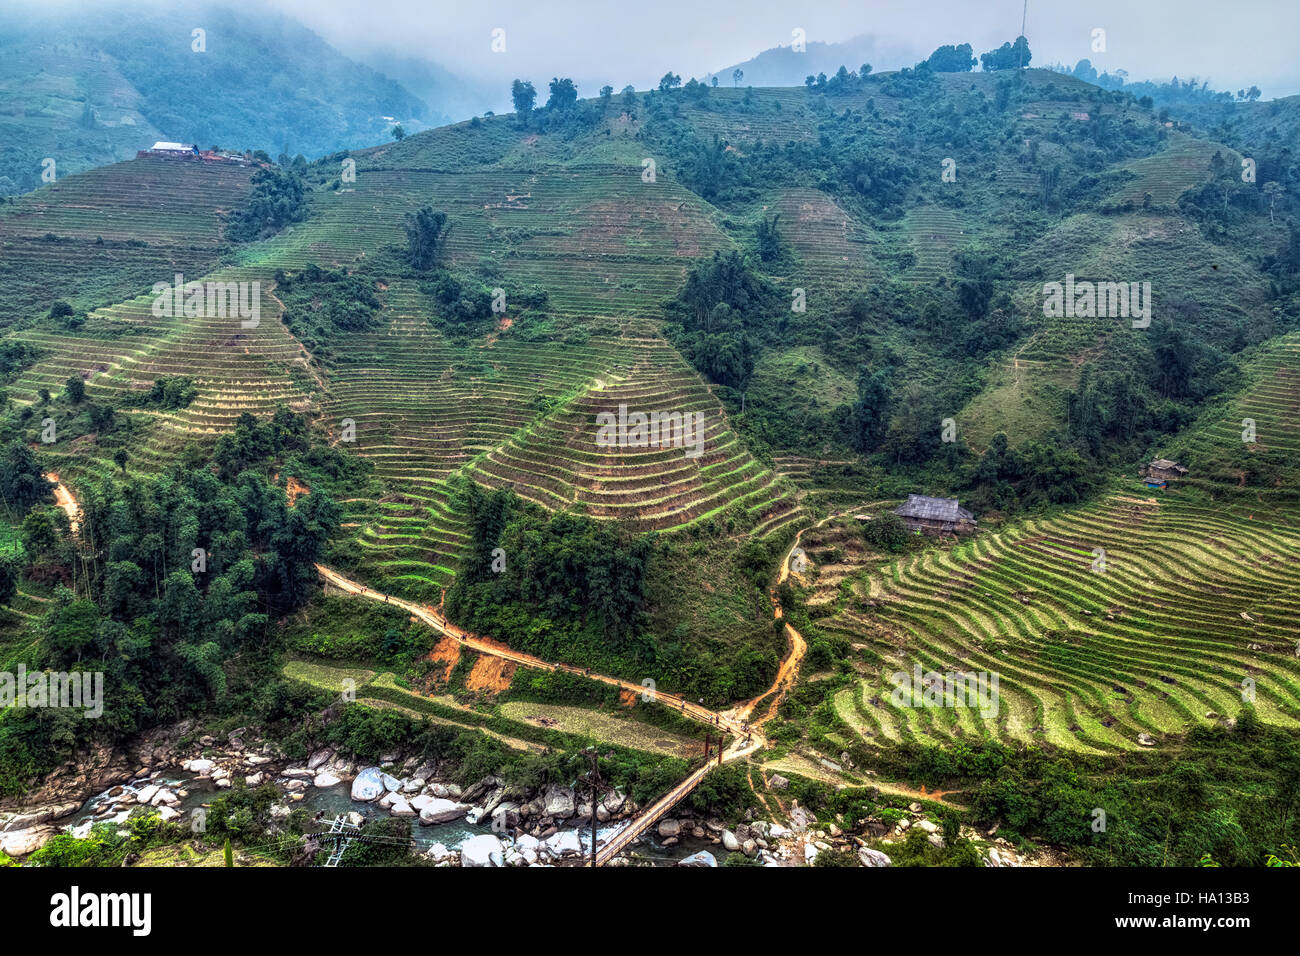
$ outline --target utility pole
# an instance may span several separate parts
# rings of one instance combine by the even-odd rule
[[[1024,0],[1024,4],[1022,10],[1022,27],[1019,35],[1024,38],[1027,13],[1027,4],[1028,0]],[[1020,50],[1019,59],[1018,70],[1023,70],[1023,65],[1024,45],[1022,45]]]
[[[591,774],[591,813],[590,817],[592,846],[590,867],[596,867],[597,853],[597,806],[599,795],[598,758],[594,746],[588,746],[587,753],[592,765]]]

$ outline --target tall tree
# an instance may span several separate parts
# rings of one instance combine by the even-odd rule
[[[512,84],[511,91],[513,106],[521,124],[525,124],[535,105],[537,94],[532,82],[515,79]]]
[[[434,266],[443,253],[450,228],[447,224],[447,215],[442,212],[435,212],[431,207],[425,206],[414,215],[407,214],[404,223],[408,241],[408,252],[411,263],[416,269],[426,270]]]

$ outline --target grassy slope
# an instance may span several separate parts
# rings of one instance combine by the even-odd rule
[[[215,437],[243,410],[265,411],[281,400],[319,411],[332,429],[345,417],[358,422],[358,450],[373,459],[390,492],[380,500],[348,503],[363,553],[362,573],[382,585],[433,598],[454,573],[464,533],[452,490],[459,475],[512,487],[551,508],[582,501],[597,514],[668,529],[708,522],[739,501],[741,520],[693,561],[709,567],[709,548],[728,554],[755,524],[764,532],[799,519],[787,490],[721,423],[714,440],[725,454],[682,476],[673,499],[650,499],[656,469],[683,467],[680,461],[604,462],[583,433],[607,392],[717,409],[699,378],[677,358],[658,333],[658,302],[675,291],[692,259],[736,245],[761,214],[782,213],[795,263],[777,283],[810,285],[834,308],[890,266],[901,242],[914,256],[904,278],[929,283],[947,272],[954,249],[972,237],[1001,242],[1008,236],[991,208],[1033,191],[1010,150],[986,166],[961,159],[957,197],[937,193],[894,223],[867,223],[818,190],[779,188],[735,214],[724,214],[683,187],[667,167],[656,184],[642,183],[639,123],[614,101],[600,127],[571,140],[518,128],[511,116],[449,127],[357,153],[358,181],[348,190],[316,192],[312,220],[241,252],[229,275],[264,281],[263,326],[249,334],[211,322],[159,322],[150,318],[145,298],[106,308],[77,337],[25,332],[52,352],[13,389],[19,401],[77,371],[92,372],[91,393],[141,386],[158,374],[191,373],[201,381],[201,402],[156,427],[143,457],[151,467],[171,461],[185,442]],[[1133,334],[1104,319],[1047,325],[1034,314],[1041,282],[1066,274],[1153,276],[1153,284],[1202,303],[1207,322],[1226,323],[1263,305],[1262,281],[1242,258],[1206,242],[1188,222],[1162,209],[1070,216],[1029,248],[1016,302],[1036,329],[1020,356],[1031,370],[1027,387],[1010,356],[994,356],[985,390],[959,418],[972,442],[1013,421],[1019,438],[1060,420],[1057,388],[1070,384],[1074,363],[1106,335]],[[270,286],[275,269],[362,264],[402,240],[401,215],[426,203],[452,216],[451,263],[495,277],[508,289],[543,287],[551,299],[543,334],[529,341],[506,329],[465,342],[449,341],[424,320],[437,307],[411,282],[396,282],[380,292],[384,307],[377,330],[350,337],[341,358],[327,365],[312,360],[278,322]],[[657,597],[657,628],[711,641],[744,641],[767,650],[762,609],[736,597],[743,584],[721,567],[679,610],[666,580]],[[754,90],[752,107],[740,109],[742,90],[713,92],[727,108],[682,110],[697,131],[722,133],[743,148],[759,138],[813,139],[819,117],[803,90]],[[90,197],[95,227],[154,238],[175,234],[176,222],[145,202],[142,173],[164,181],[174,173],[127,162],[60,185]],[[834,367],[834,356],[809,350],[766,361],[757,378],[769,392],[793,378],[793,391],[823,412],[845,402],[854,370]],[[1107,202],[1122,203],[1136,182],[1168,204],[1195,179],[1204,144],[1176,138],[1177,164],[1131,163],[1134,177]],[[1025,106],[1025,132],[1063,120],[1077,104],[1048,98]],[[942,77],[958,100],[989,77]],[[686,546],[676,555],[674,582],[684,582],[692,559]],[[1028,727],[1034,719],[1029,694],[1009,710]],[[946,574],[911,566],[898,572],[899,587],[919,593],[906,574]],[[900,104],[878,94],[874,104],[887,125]],[[1030,636],[1049,626],[1049,619],[1031,617],[1022,624]],[[559,399],[558,408],[538,416],[537,398]],[[971,627],[996,627],[988,611],[978,611]],[[834,105],[865,109],[866,93]],[[14,295],[30,315],[39,311],[19,289]],[[633,491],[624,499],[608,497],[622,481]],[[119,188],[85,188],[97,176]],[[1264,550],[1279,542],[1245,537]],[[912,623],[913,640],[933,633]]]

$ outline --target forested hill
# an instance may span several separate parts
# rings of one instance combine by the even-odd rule
[[[275,157],[283,151],[310,157],[383,139],[396,121],[414,130],[446,122],[446,115],[379,72],[351,61],[295,20],[268,13],[199,4],[180,4],[158,9],[144,16],[103,5],[76,11],[15,6],[0,12],[0,196],[29,191],[41,184],[42,159],[53,158],[61,175],[131,157],[159,139],[241,150],[260,149]]]
[[[797,88],[713,87],[667,74],[658,89],[582,96],[569,80],[515,86],[517,110],[265,169],[153,157],[79,173],[0,205],[1,446],[14,492],[9,526],[25,550],[13,581],[39,642],[16,617],[0,636],[0,653],[47,667],[83,647],[135,646],[130,681],[148,691],[180,660],[189,676],[165,716],[189,713],[224,693],[217,671],[251,647],[275,647],[275,616],[312,605],[318,559],[381,592],[443,606],[460,624],[526,651],[724,705],[770,688],[787,643],[773,623],[769,586],[796,533],[841,509],[869,508],[802,540],[816,569],[785,587],[782,606],[807,637],[806,681],[772,732],[866,766],[866,748],[957,736],[1122,753],[1207,714],[1236,714],[1240,673],[1257,675],[1264,720],[1299,721],[1287,618],[1295,581],[1297,241],[1292,196],[1260,152],[1256,181],[1241,176],[1254,143],[1226,144],[1123,93],[1043,70],[1017,70],[1010,43],[986,73],[835,71]],[[1008,671],[1006,721],[946,725],[869,704],[890,670],[952,661]],[[892,507],[909,493],[959,497],[988,534],[956,544],[891,533]],[[142,516],[103,532],[107,559],[84,566],[44,502],[48,470],[92,502],[91,538],[130,503]],[[599,421],[622,407],[700,422],[678,447],[602,444]],[[259,316],[157,308],[176,274],[241,285]],[[235,563],[198,583],[204,606],[168,575],[204,541]],[[1136,470],[1153,457],[1176,457],[1191,469],[1183,489],[1149,501]],[[179,637],[210,600],[213,618],[233,625],[202,647]],[[1083,283],[1124,284],[1134,315],[1080,296]],[[178,529],[164,520],[174,499],[219,504]],[[94,609],[53,602],[63,583],[92,589]],[[42,754],[59,727],[20,731],[28,754]],[[289,698],[257,690],[261,712],[278,714]],[[1054,283],[1071,290],[1068,307],[1049,308]],[[1105,579],[1089,569],[1096,548],[1111,562]]]

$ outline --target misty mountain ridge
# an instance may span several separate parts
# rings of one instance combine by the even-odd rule
[[[272,13],[245,14],[226,7],[189,6],[127,17],[115,9],[101,9],[88,16],[62,12],[36,18],[12,8],[0,20],[0,163],[4,193],[24,192],[39,186],[43,158],[54,158],[59,175],[128,158],[159,139],[241,150],[262,149],[272,156],[285,152],[312,157],[385,139],[397,123],[412,131],[449,123],[450,117],[388,76],[346,57],[297,20]],[[453,85],[451,76],[430,65],[440,84]]]

